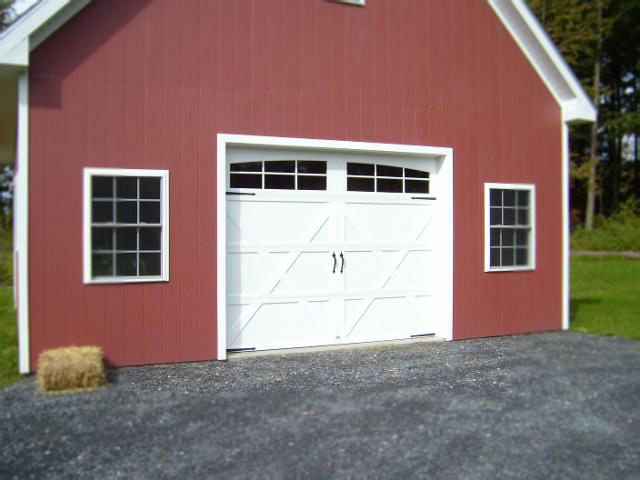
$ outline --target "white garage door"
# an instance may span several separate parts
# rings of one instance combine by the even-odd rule
[[[439,279],[438,238],[437,160],[433,158],[347,153],[234,148],[227,153],[227,286],[227,346],[228,350],[265,349],[397,339],[434,333],[439,313],[437,284]]]

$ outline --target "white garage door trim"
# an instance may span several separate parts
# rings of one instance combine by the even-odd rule
[[[442,253],[442,276],[441,281],[443,300],[443,309],[441,319],[435,327],[435,335],[451,341],[453,332],[453,148],[343,141],[225,134],[218,134],[217,167],[217,342],[218,360],[225,360],[227,353],[227,280],[226,264],[227,250],[226,233],[227,215],[226,206],[227,152],[228,148],[245,146],[258,147],[302,149],[334,152],[406,154],[419,157],[432,158],[436,157],[439,161],[438,176],[438,202],[442,217],[442,226],[439,237],[439,249]]]

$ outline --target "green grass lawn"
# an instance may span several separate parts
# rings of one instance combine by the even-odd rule
[[[640,339],[640,260],[617,257],[573,257],[571,261],[571,316],[570,314],[571,330],[601,335],[612,335]]]
[[[580,226],[570,236],[571,250],[576,251],[640,251],[640,215],[629,209],[623,209],[623,211],[617,213],[607,218],[597,218],[597,225],[592,231],[588,231]]]
[[[17,337],[17,330],[15,312],[13,305],[12,288],[4,286],[0,288],[0,387],[6,386],[22,378],[18,373],[18,369],[17,360],[18,356]]]

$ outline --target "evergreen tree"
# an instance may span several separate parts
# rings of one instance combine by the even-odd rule
[[[602,59],[602,44],[610,23],[604,21],[602,12],[608,0],[595,0],[591,1],[577,0],[529,0],[529,5],[541,22],[544,28],[578,77],[586,91],[590,94],[597,111],[599,110],[600,82]],[[587,229],[592,229],[597,189],[598,143],[598,119],[586,133],[584,128],[573,128],[571,140],[574,184],[577,183],[584,187],[586,182],[585,221]]]
[[[571,127],[572,201],[584,205],[585,227],[590,230],[593,226],[597,198],[600,213],[606,214],[617,210],[621,202],[634,195],[640,198],[640,163],[638,159],[636,140],[640,131],[638,108],[640,93],[638,74],[640,63],[640,2],[632,0],[527,0],[530,6],[591,97],[598,112],[598,120],[594,125]]]
[[[640,165],[637,142],[640,131],[640,115],[638,111],[640,92],[640,31],[638,27],[640,23],[640,4],[634,0],[613,0],[607,15],[614,19],[612,30],[603,43],[603,95],[601,101],[601,115],[604,133],[603,144],[607,165],[604,189],[612,210],[615,211],[625,199],[634,196],[640,199]]]

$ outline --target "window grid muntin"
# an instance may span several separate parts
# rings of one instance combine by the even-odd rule
[[[533,264],[533,240],[533,199],[534,191],[533,187],[521,185],[503,185],[499,186],[489,186],[488,191],[488,202],[489,216],[486,220],[488,231],[488,249],[487,253],[489,257],[487,261],[489,270],[514,270],[531,268]],[[514,213],[514,224],[504,224],[505,216],[504,209],[512,209]],[[512,245],[504,245],[504,233],[509,231],[513,232]],[[514,199],[512,204],[506,200],[506,192],[513,192]],[[493,215],[496,210],[500,211],[500,222],[493,222]],[[505,264],[504,259],[505,252],[511,253],[511,263]],[[526,212],[526,223],[520,223],[520,211]],[[518,242],[518,232],[524,232],[524,241]],[[499,243],[495,244],[493,236],[493,232],[498,232]],[[524,252],[524,261],[518,264],[518,256]],[[494,256],[497,252],[498,263],[494,263]],[[521,199],[525,200],[521,204]],[[495,202],[498,197],[499,201]]]
[[[347,186],[349,179],[373,179],[373,190],[355,190],[347,188],[348,191],[356,192],[381,193],[419,193],[415,192],[407,191],[407,180],[423,183],[426,185],[426,192],[419,192],[425,194],[430,193],[430,172],[413,168],[392,166],[392,165],[362,163],[354,162],[347,162]],[[378,191],[378,179],[396,180],[401,182],[402,188],[402,192]],[[373,175],[361,174],[348,174],[350,165],[357,169],[356,165],[360,166],[371,165],[373,168]],[[387,168],[397,168],[402,170],[402,176],[378,175],[378,168],[384,169]],[[415,172],[426,176],[420,176],[407,172]]]
[[[229,184],[230,188],[245,188],[271,190],[299,190],[298,176],[321,178],[325,178],[324,189],[316,189],[315,191],[326,191],[327,187],[327,162],[322,160],[265,160],[267,161],[241,162],[235,162],[230,164],[229,179]],[[294,176],[294,188],[266,188],[266,175],[273,176]],[[260,177],[260,186],[231,186],[233,177],[243,175]],[[286,162],[295,161],[294,172],[283,172],[267,171],[267,162]],[[324,173],[312,173],[300,172],[300,162],[317,162],[324,165]],[[254,163],[260,163],[261,170],[251,171],[234,171],[232,167]],[[305,189],[304,191],[313,191]]]
[[[159,175],[107,175],[96,173],[91,175],[92,189],[90,197],[91,213],[89,226],[92,238],[93,236],[94,228],[110,229],[112,237],[112,250],[94,249],[92,243],[89,244],[91,268],[91,278],[100,280],[105,279],[131,279],[162,278],[164,266],[163,249],[163,198],[163,186],[164,178]],[[140,231],[145,228],[154,229],[159,229],[160,245],[160,250],[140,250]],[[117,207],[120,202],[136,202],[137,223],[128,223],[118,222]],[[150,275],[140,275],[140,254],[155,254],[159,256],[159,273]],[[134,228],[136,232],[136,250],[118,249],[117,234],[118,230],[125,228]],[[93,202],[112,202],[112,222],[94,222],[93,217]],[[93,179],[100,177],[112,177],[112,191],[113,197],[93,197]],[[136,178],[136,198],[118,197],[117,182],[119,178]],[[118,255],[135,254],[136,260],[135,275],[123,275],[118,273]],[[93,273],[94,255],[111,255],[111,275],[97,275]],[[140,208],[141,203],[154,203],[159,205],[159,212],[160,222],[142,222]],[[140,182],[142,178],[158,180],[158,198],[141,198]]]

